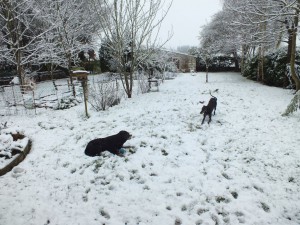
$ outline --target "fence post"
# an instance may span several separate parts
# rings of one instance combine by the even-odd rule
[[[86,117],[89,117],[88,113],[87,104],[87,78],[83,79],[82,79],[81,83],[83,88],[83,92],[84,98],[85,109]]]
[[[89,73],[89,72],[81,70],[77,71],[71,71],[71,77],[77,77],[77,79],[81,81],[81,83],[83,90],[84,99],[85,107],[85,111],[86,117],[89,117],[88,113],[87,104],[87,76]]]

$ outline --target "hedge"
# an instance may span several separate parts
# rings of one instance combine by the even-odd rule
[[[264,60],[264,79],[262,82],[267,85],[279,87],[286,87],[290,85],[289,79],[288,78],[286,74],[287,51],[287,47],[283,47],[276,50],[271,51],[266,54]],[[242,75],[252,80],[257,80],[258,66],[258,55],[256,55],[256,56],[250,59],[245,66],[245,68]],[[297,49],[296,62],[296,64],[300,65],[300,49]]]

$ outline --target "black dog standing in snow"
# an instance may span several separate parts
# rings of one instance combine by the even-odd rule
[[[121,150],[123,146],[124,143],[131,138],[131,134],[126,131],[120,131],[118,134],[102,138],[95,139],[89,142],[85,150],[85,154],[88,156],[94,157],[95,156],[99,156],[102,152],[107,151],[111,152],[111,153],[119,156],[123,156],[123,154]]]
[[[209,101],[208,105],[207,106],[203,106],[201,111],[200,114],[204,114],[203,119],[201,124],[203,124],[205,119],[208,114],[209,118],[208,125],[211,121],[211,118],[213,110],[214,110],[214,116],[215,114],[215,113],[217,105],[217,98],[211,95],[212,97]]]

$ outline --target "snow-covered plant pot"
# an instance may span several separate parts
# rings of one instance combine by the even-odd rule
[[[7,128],[7,129],[0,130],[0,176],[4,175],[17,165],[22,161],[23,161],[26,156],[29,152],[31,147],[31,142],[29,138],[25,136],[23,132],[15,129],[11,129]]]

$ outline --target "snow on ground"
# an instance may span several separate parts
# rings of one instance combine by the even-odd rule
[[[33,141],[32,151],[18,167],[0,178],[0,224],[11,225],[69,225],[114,225],[125,224],[130,225],[157,224],[250,224],[295,225],[300,223],[300,152],[299,113],[289,117],[281,117],[282,113],[292,98],[291,91],[283,89],[265,86],[248,80],[235,73],[217,73],[209,75],[209,83],[205,83],[205,74],[197,73],[194,77],[189,74],[181,74],[174,80],[165,81],[160,87],[160,91],[137,96],[131,99],[122,100],[121,104],[103,112],[90,111],[91,117],[85,120],[83,103],[65,111],[39,111],[37,116],[19,116],[1,117],[1,121],[7,121],[10,126],[20,126]],[[121,130],[126,130],[132,133],[134,137],[125,143],[134,147],[135,154],[127,152],[124,158],[108,154],[99,157],[91,158],[84,155],[85,145],[92,139],[117,133]],[[199,113],[202,105],[197,103],[203,100],[207,103],[210,97],[209,90],[220,90],[214,94],[218,99],[217,111],[210,125],[201,123],[202,117]]]

